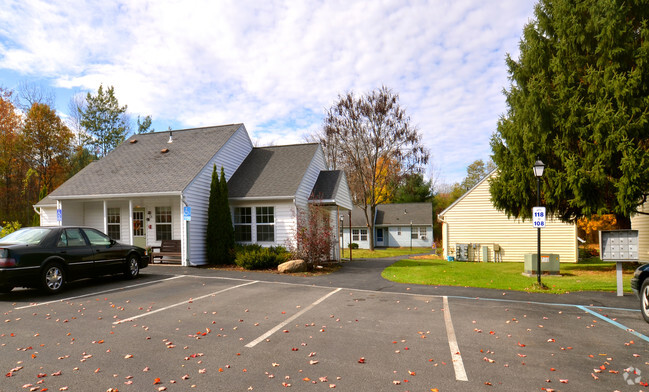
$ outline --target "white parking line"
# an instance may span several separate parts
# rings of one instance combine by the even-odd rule
[[[14,310],[17,310],[35,307],[54,303],[67,301],[82,298],[108,293],[141,286],[146,285],[152,284],[165,281],[186,277],[186,275],[176,275],[168,278],[136,284],[126,286],[97,292],[77,296],[69,297],[61,299],[27,305],[14,308]]]
[[[160,312],[182,305],[187,304],[194,301],[206,298],[212,296],[234,289],[260,282],[258,281],[251,281],[246,283],[235,286],[230,287],[208,294],[188,300],[184,301],[174,304],[152,311],[147,312],[142,314],[124,319],[112,323],[116,325],[135,320],[136,319]]]
[[[448,296],[443,297],[444,316],[451,355],[457,381],[468,381],[467,375],[463,363],[453,326],[448,302]]]
[[[245,345],[245,347],[250,348],[254,347],[259,343],[267,338],[303,314],[310,310],[329,297],[338,292],[342,290],[342,288],[338,288],[330,292],[317,300],[310,305],[300,311],[284,321],[265,333],[256,339]]]

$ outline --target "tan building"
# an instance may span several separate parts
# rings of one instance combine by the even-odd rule
[[[649,263],[649,215],[637,214],[631,217],[631,228],[634,230],[638,230],[638,255],[640,262]],[[639,207],[639,212],[649,213],[649,203],[646,203]]]
[[[537,253],[537,230],[533,227],[532,222],[507,217],[506,213],[498,210],[492,205],[488,179],[498,174],[494,171],[438,215],[438,219],[442,222],[442,245],[444,249],[444,259],[450,256],[456,258],[464,256],[456,253],[456,245],[464,244],[468,254],[464,255],[470,261],[486,261],[523,262],[525,253]],[[561,262],[577,262],[578,258],[577,229],[576,225],[564,223],[550,218],[541,232],[541,254],[558,254]],[[647,224],[649,235],[649,218]]]

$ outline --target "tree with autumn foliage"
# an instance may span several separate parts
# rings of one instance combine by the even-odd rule
[[[417,127],[412,124],[409,117],[399,104],[399,96],[387,87],[382,87],[363,96],[357,96],[352,92],[338,96],[338,102],[326,111],[323,127],[322,143],[327,146],[334,146],[338,154],[338,168],[345,171],[355,205],[363,209],[369,233],[370,250],[374,248],[373,219],[377,205],[384,203],[382,189],[388,184],[398,184],[400,177],[407,173],[419,172],[429,159],[429,153],[422,143]],[[400,170],[387,169],[391,166]]]
[[[613,230],[617,228],[617,221],[614,214],[605,214],[603,215],[594,215],[589,218],[583,217],[578,219],[577,222],[578,229],[584,234],[588,242],[592,243],[596,243],[599,241],[598,236],[598,232],[602,230]]]
[[[45,188],[50,189],[56,189],[66,178],[67,163],[70,157],[74,135],[57,114],[47,104],[34,103],[25,118],[21,139],[24,153],[24,157],[29,167],[37,172],[37,189]]]
[[[531,218],[531,211],[536,202],[536,179],[532,173],[532,167],[538,158],[547,165],[541,180],[541,198],[549,213],[567,222],[594,215],[615,214],[619,227],[630,228],[630,218],[647,199],[649,192],[649,10],[646,1],[540,0],[535,7],[534,16],[522,31],[519,59],[506,58],[511,83],[505,93],[508,110],[499,122],[491,141],[493,157],[500,174],[490,182],[491,199],[495,207],[514,217]]]
[[[5,221],[22,221],[21,182],[24,171],[20,157],[19,148],[19,139],[22,122],[17,109],[12,102],[12,98],[13,92],[0,87],[0,220]]]

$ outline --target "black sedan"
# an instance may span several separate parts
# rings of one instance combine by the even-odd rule
[[[138,277],[140,269],[149,265],[144,248],[118,243],[96,229],[83,227],[31,227],[21,229],[0,239],[0,292],[9,292],[15,287],[42,287],[46,292],[55,293],[63,289],[67,282],[77,279],[117,273],[123,273],[126,278],[132,279]]]
[[[639,267],[635,270],[634,276],[631,280],[631,287],[633,291],[640,300],[640,307],[642,315],[645,321],[649,322],[649,264],[644,264]]]

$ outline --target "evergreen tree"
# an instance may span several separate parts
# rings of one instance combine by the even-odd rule
[[[104,91],[103,86],[100,84],[96,96],[87,93],[85,108],[80,108],[81,113],[81,118],[80,125],[83,126],[90,137],[87,143],[97,148],[97,155],[104,156],[122,142],[128,133],[130,128],[126,105],[120,107],[112,85]]]
[[[230,264],[234,263],[234,255],[233,251],[235,243],[234,238],[234,232],[230,210],[227,183],[223,167],[221,167],[220,184],[220,200],[219,204],[220,208],[220,241],[222,244],[222,259],[225,263]]]
[[[219,251],[218,247],[219,241],[219,215],[220,189],[220,185],[216,165],[214,165],[213,170],[210,189],[210,194],[208,208],[208,217],[206,237],[206,250],[207,260],[209,264],[219,264]]]
[[[536,199],[536,180],[532,173],[532,166],[538,158],[547,165],[542,178],[542,205],[566,222],[597,214],[614,213],[621,226],[629,227],[629,218],[646,199],[649,191],[649,26],[649,8],[644,0],[584,0],[540,0],[535,9],[535,18],[524,28],[519,60],[507,59],[511,84],[505,92],[509,112],[500,120],[491,141],[493,159],[499,170],[499,175],[490,182],[490,189],[494,206],[511,216],[529,218]]]

